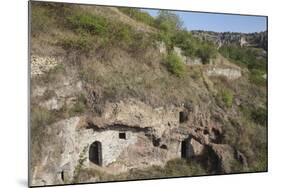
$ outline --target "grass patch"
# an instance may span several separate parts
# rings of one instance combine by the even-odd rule
[[[91,37],[87,34],[83,34],[77,37],[64,37],[57,43],[60,45],[65,49],[68,50],[77,50],[83,52],[89,52],[93,47],[93,41]]]
[[[81,31],[79,30],[83,30],[89,33],[96,35],[106,35],[106,34],[108,30],[108,21],[103,17],[94,15],[89,13],[84,12],[80,11],[82,12],[76,12],[72,15],[66,18],[67,22],[69,25],[71,29]]]
[[[250,75],[249,78],[250,82],[251,82],[259,86],[265,86],[266,84],[266,79],[262,76],[264,76],[265,72],[257,69],[254,69],[250,71]]]
[[[178,159],[176,159],[168,161],[164,167],[156,166],[149,167],[144,169],[131,169],[129,172],[123,173],[116,175],[107,174],[107,173],[96,170],[89,169],[85,169],[81,170],[79,177],[82,179],[82,175],[88,177],[88,178],[92,177],[96,177],[98,181],[109,181],[126,180],[147,179],[153,178],[174,177],[179,177],[188,176],[203,175],[207,174],[206,170],[202,168],[202,167],[198,162],[194,161]]]
[[[69,112],[69,116],[73,116],[78,114],[82,114],[84,111],[85,113],[85,111],[87,107],[87,100],[83,94],[82,94],[78,96],[77,99],[77,100],[73,106],[73,107],[69,109],[68,114]]]
[[[251,114],[252,119],[257,123],[261,125],[266,126],[267,124],[267,110],[264,108],[261,107],[257,109],[252,111]]]
[[[228,108],[230,108],[232,106],[233,100],[233,93],[230,89],[224,88],[225,89],[221,89],[219,93],[219,98],[223,101],[225,106]]]
[[[155,26],[155,20],[151,15],[150,17],[149,13],[139,10],[141,9],[135,8],[130,8],[122,7],[117,9],[121,10],[120,11],[127,15],[131,18],[135,19],[136,20],[144,23],[151,26]]]
[[[45,33],[49,31],[52,27],[54,23],[54,20],[52,16],[51,15],[49,10],[43,7],[34,5],[32,6],[31,17],[31,32],[32,36],[36,36],[41,33]]]

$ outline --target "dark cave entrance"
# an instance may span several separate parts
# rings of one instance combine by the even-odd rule
[[[101,142],[97,141],[93,142],[90,146],[89,153],[89,159],[91,162],[96,164],[97,165],[102,166],[102,147]]]
[[[182,123],[186,122],[188,119],[188,113],[185,111],[181,111],[179,114],[179,122]]]
[[[188,158],[188,140],[186,139],[182,141],[181,144],[181,158],[186,159]]]

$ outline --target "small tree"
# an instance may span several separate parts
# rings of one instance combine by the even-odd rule
[[[167,32],[173,32],[173,31],[181,29],[183,23],[178,15],[175,14],[169,11],[165,10],[160,10],[156,19],[156,24],[158,28]]]
[[[172,52],[167,55],[166,64],[168,68],[169,71],[174,74],[178,77],[182,77],[184,73],[184,68],[185,68],[183,63],[181,59],[175,52]]]

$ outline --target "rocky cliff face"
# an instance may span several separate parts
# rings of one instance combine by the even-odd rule
[[[267,31],[255,33],[240,33],[222,32],[218,32],[198,31],[192,31],[193,34],[198,37],[204,40],[207,40],[215,42],[218,46],[219,47],[223,45],[230,44],[234,44],[242,46],[248,46],[252,47],[263,48],[266,52],[267,50]]]
[[[219,54],[208,63],[203,65],[199,58],[185,56],[179,47],[168,48],[163,41],[145,37],[150,32],[156,32],[155,29],[138,22],[121,13],[116,8],[100,7],[93,8],[81,5],[72,10],[87,12],[86,16],[92,15],[106,17],[114,20],[113,24],[118,25],[127,24],[137,32],[137,41],[130,45],[119,40],[110,43],[99,35],[88,36],[89,33],[82,33],[82,39],[74,38],[80,33],[68,26],[54,27],[55,29],[32,36],[31,51],[31,93],[30,97],[31,115],[31,185],[38,186],[71,183],[79,183],[143,178],[185,176],[208,174],[218,174],[264,170],[264,157],[266,141],[266,131],[263,116],[263,108],[266,103],[266,88],[251,84],[251,76],[247,68],[236,65]],[[168,71],[164,59],[171,50],[183,63],[184,74],[180,78]],[[48,4],[52,11],[59,10],[59,17],[62,13],[69,14],[68,9]],[[58,24],[66,24],[62,20],[58,19]],[[126,25],[123,34],[128,32]],[[146,35],[141,35],[144,30]],[[39,10],[45,7],[39,6]]]
[[[79,173],[79,168],[98,169],[102,167],[102,171],[115,174],[126,172],[131,169],[139,169],[148,167],[152,165],[164,166],[167,161],[178,158],[193,158],[205,156],[207,152],[213,152],[216,157],[218,167],[213,168],[222,172],[230,172],[231,161],[235,160],[234,151],[230,146],[218,144],[222,132],[221,125],[215,123],[205,114],[198,108],[192,109],[190,108],[170,106],[165,108],[153,108],[139,101],[133,99],[129,99],[118,103],[106,103],[103,114],[99,117],[89,117],[83,116],[73,117],[59,121],[50,125],[44,129],[45,135],[40,144],[44,147],[40,151],[40,155],[45,156],[38,160],[32,173],[33,181],[33,185],[45,185],[54,184],[71,183]],[[91,160],[91,145],[97,141],[101,143],[102,153],[102,164],[97,164]],[[123,137],[119,134],[124,134]]]

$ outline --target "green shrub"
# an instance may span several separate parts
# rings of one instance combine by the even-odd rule
[[[107,32],[108,27],[108,23],[106,19],[104,17],[98,16],[93,15],[89,13],[75,13],[75,14],[68,17],[67,16],[67,21],[71,28],[77,30],[82,29],[92,34],[103,35]]]
[[[111,23],[109,29],[110,33],[108,37],[109,37],[110,42],[119,46],[120,47],[128,47],[132,42],[133,44],[133,38],[135,33],[134,32],[131,26],[129,26],[129,25],[117,22],[118,23]]]
[[[265,108],[261,108],[261,107],[257,109],[252,111],[251,114],[252,119],[257,123],[261,125],[264,125],[264,127],[267,123],[267,110]]]
[[[156,22],[156,26],[161,30],[165,32],[171,32],[169,33],[176,31],[176,30],[180,30],[183,24],[183,23],[179,16],[170,11],[164,10],[160,10],[162,11],[159,11],[158,15],[155,21]]]
[[[166,64],[168,69],[171,73],[176,75],[177,77],[181,77],[183,76],[185,71],[185,67],[181,59],[175,52],[172,52],[168,54],[166,58]]]
[[[231,90],[227,89],[222,89],[220,94],[221,96],[221,98],[224,103],[228,108],[232,106],[233,100],[233,92]]]
[[[144,23],[148,25],[153,26],[155,25],[155,21],[153,17],[149,15],[149,13],[139,10],[141,9],[133,8],[129,8],[121,7],[123,8],[119,8],[119,10],[127,15],[132,18],[136,20]]]
[[[89,35],[85,34],[83,35],[79,35],[76,37],[65,37],[61,39],[60,40],[58,43],[60,45],[65,49],[68,50],[78,50],[84,52],[89,52],[93,47],[93,41],[91,37]]]
[[[259,86],[265,86],[266,84],[266,79],[262,76],[264,76],[265,72],[257,69],[254,69],[250,71],[250,75],[249,78],[250,82],[251,82]]]
[[[211,59],[215,58],[217,53],[215,46],[211,43],[203,42],[205,43],[202,43],[199,47],[196,52],[196,55],[200,58],[201,58],[203,64],[205,64],[209,63]]]
[[[267,61],[266,57],[263,52],[259,49],[252,48],[248,48],[240,47],[236,45],[226,45],[222,47],[221,47],[219,51],[224,56],[230,59],[235,63],[241,66],[246,67],[250,70],[250,81],[254,84],[261,86],[264,86],[266,83],[266,79],[263,78],[263,76],[267,71]]]
[[[194,57],[196,55],[196,51],[199,43],[192,35],[190,32],[184,30],[182,31],[177,31],[174,36],[173,34],[172,40],[174,45],[178,47],[180,47],[183,52],[185,56]]]

